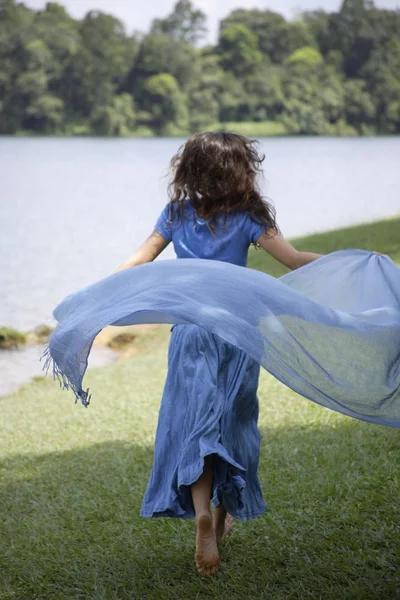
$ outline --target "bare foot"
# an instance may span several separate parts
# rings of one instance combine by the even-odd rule
[[[200,515],[197,521],[196,550],[195,559],[197,568],[199,573],[207,575],[214,575],[217,573],[219,564],[219,557],[212,517],[210,514]]]
[[[217,545],[221,545],[224,540],[231,530],[233,525],[233,517],[229,514],[227,514],[226,510],[223,506],[219,506],[214,510],[213,515],[214,530],[215,530]]]

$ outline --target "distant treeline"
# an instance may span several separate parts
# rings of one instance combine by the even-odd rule
[[[400,132],[400,11],[380,10],[367,0],[344,0],[339,13],[305,12],[292,22],[269,10],[235,10],[220,23],[219,38],[216,45],[201,46],[206,32],[206,15],[195,8],[189,0],[179,0],[168,18],[154,20],[149,33],[128,35],[122,23],[112,16],[92,10],[81,20],[72,19],[61,4],[50,2],[43,11],[34,11],[12,0],[0,0],[0,134],[24,133],[69,135],[88,134],[110,136],[133,135],[183,135],[208,128],[236,128],[255,135],[273,133],[339,135],[395,134]]]

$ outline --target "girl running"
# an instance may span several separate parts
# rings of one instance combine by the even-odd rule
[[[196,325],[177,325],[173,327],[169,351],[168,374],[161,405],[155,445],[154,465],[141,512],[143,517],[161,517],[196,518],[197,528],[195,561],[200,574],[214,575],[218,568],[218,547],[231,525],[231,517],[245,521],[262,515],[266,508],[257,475],[259,457],[260,435],[257,427],[258,411],[257,390],[260,366],[243,352]],[[133,257],[121,266],[120,270],[151,262],[172,242],[178,259],[195,258],[226,262],[245,267],[250,244],[256,244],[286,266],[295,269],[318,258],[316,254],[296,251],[279,233],[272,206],[262,198],[256,181],[263,159],[258,153],[254,142],[234,133],[206,133],[193,135],[172,159],[172,181],[170,187],[170,203],[165,207],[156,224],[153,232]],[[213,515],[210,510],[210,499],[214,507]]]
[[[340,251],[321,258],[316,254],[296,251],[279,233],[273,208],[262,198],[256,182],[263,160],[252,141],[231,133],[205,133],[192,136],[173,159],[170,201],[161,214],[152,233],[132,258],[125,262],[115,274],[67,297],[53,312],[59,324],[50,337],[46,366],[53,364],[53,372],[87,407],[91,396],[81,388],[90,349],[96,335],[107,325],[129,325],[141,323],[174,323],[169,349],[168,373],[159,415],[153,468],[141,510],[142,517],[196,518],[197,526],[195,560],[199,573],[215,575],[219,564],[218,547],[231,526],[232,517],[245,521],[262,515],[266,508],[257,475],[260,443],[257,390],[260,365],[298,393],[326,407],[358,419],[400,428],[400,269],[387,257],[360,250]],[[248,249],[254,243],[295,272],[278,279],[246,268]],[[172,242],[179,260],[151,262]]]

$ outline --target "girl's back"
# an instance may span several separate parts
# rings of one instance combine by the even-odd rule
[[[178,258],[196,258],[218,260],[246,267],[249,246],[257,241],[264,232],[266,227],[251,220],[247,212],[241,211],[225,216],[217,216],[211,229],[209,221],[201,218],[187,199],[183,204],[181,217],[171,214],[170,205],[165,207],[157,222],[155,229],[160,234],[169,242],[173,242],[175,252]]]

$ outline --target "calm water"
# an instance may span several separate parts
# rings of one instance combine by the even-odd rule
[[[40,358],[43,352],[43,345],[29,346],[22,350],[1,351],[0,356],[0,397],[16,390],[23,384],[28,382],[33,376],[43,376],[42,365]],[[89,367],[92,368],[104,366],[117,358],[115,353],[109,348],[94,347],[89,358]],[[70,398],[73,398],[71,391]]]
[[[27,330],[50,319],[53,307],[67,294],[107,275],[132,253],[149,233],[166,200],[166,175],[169,159],[183,140],[173,139],[109,139],[42,139],[0,138],[0,270],[1,276],[0,299],[0,324]],[[294,236],[372,220],[400,213],[400,138],[329,139],[325,138],[283,138],[262,140],[262,150],[266,153],[264,191],[275,203],[281,228],[285,235]],[[0,366],[4,374],[4,354]],[[170,248],[165,257],[174,256]]]
[[[181,142],[175,139],[142,140],[62,139],[0,139],[1,196],[0,201],[0,264],[1,282],[0,323],[25,330],[49,319],[54,305],[71,291],[107,275],[132,253],[149,233],[166,200],[166,171],[169,159]],[[296,139],[264,139],[262,144],[266,157],[266,177],[262,187],[276,205],[280,225],[285,235],[294,236],[393,215],[400,212],[400,138],[360,139]]]

